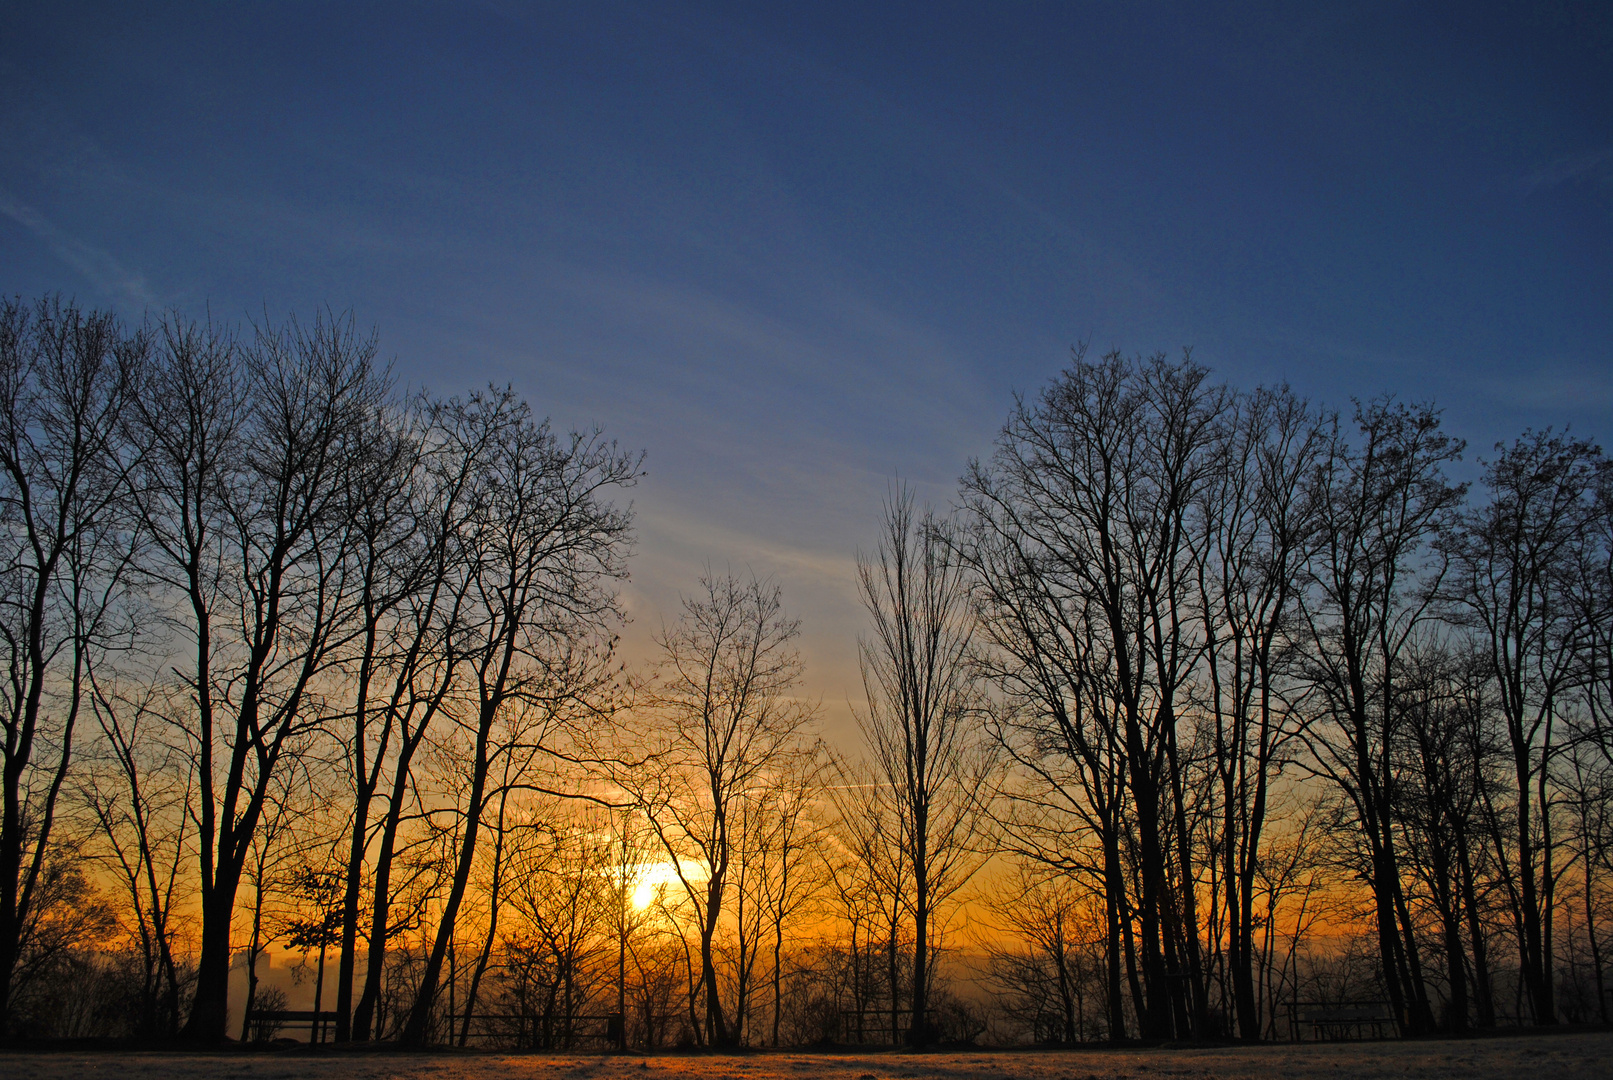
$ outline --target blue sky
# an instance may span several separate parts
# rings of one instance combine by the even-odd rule
[[[1613,17],[1607,4],[633,4],[82,4],[13,2],[0,9],[0,292],[57,292],[136,316],[170,306],[234,319],[335,306],[376,327],[402,381],[448,392],[509,380],[562,426],[595,423],[648,455],[626,646],[634,655],[706,564],[776,575],[804,624],[810,686],[838,732],[856,695],[854,551],[872,540],[880,499],[897,473],[942,505],[969,456],[986,453],[1016,390],[1034,390],[1064,363],[1075,340],[1142,353],[1184,347],[1239,385],[1282,380],[1329,404],[1388,390],[1437,401],[1474,454],[1528,426],[1556,425],[1613,438]]]

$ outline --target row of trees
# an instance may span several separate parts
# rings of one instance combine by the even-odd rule
[[[510,392],[401,396],[349,318],[235,330],[173,316],[141,328],[52,299],[0,309],[5,801],[0,830],[0,972],[4,1031],[248,1037],[247,1013],[278,1003],[259,975],[271,948],[301,953],[336,1038],[572,1047],[582,1040],[723,1046],[855,1040],[1276,1036],[1297,1001],[1384,998],[1406,1032],[1603,1015],[1613,694],[1613,471],[1593,444],[1546,431],[1497,449],[1473,495],[1450,476],[1462,450],[1429,406],[1360,402],[1349,423],[1281,388],[1239,392],[1193,362],[1081,355],[1040,394],[1018,400],[989,458],[969,465],[951,514],[921,510],[904,488],[887,500],[877,545],[858,560],[863,605],[861,747],[826,747],[800,688],[799,628],[770,582],[712,573],[657,636],[655,662],[630,671],[615,656],[632,515],[616,503],[642,465],[596,430],[559,435]]]
[[[442,899],[404,1034],[424,1038],[490,805],[564,747],[564,730],[608,696],[616,582],[625,574],[630,518],[607,498],[636,479],[640,461],[592,432],[558,436],[510,392],[398,399],[369,339],[340,318],[257,328],[249,335],[176,317],[132,331],[111,316],[48,300],[0,306],[0,466],[4,471],[5,760],[0,865],[0,1025],[10,1030],[52,948],[48,927],[73,921],[69,895],[101,880],[84,860],[93,851],[126,891],[122,912],[138,942],[147,1019],[183,1030],[196,1039],[224,1036],[243,879],[254,878],[250,951],[261,947],[265,863],[298,814],[316,813],[342,835],[336,995],[342,1037],[368,1035],[377,1006],[399,890],[398,859],[416,842],[405,821],[450,838]],[[414,761],[421,752],[454,756],[453,783],[426,791]],[[332,815],[334,791],[314,774],[345,773],[342,812]],[[370,952],[363,985],[356,984],[361,937]],[[98,829],[73,829],[82,804]]]
[[[1497,1022],[1495,964],[1510,953],[1527,1022],[1555,1023],[1561,889],[1574,873],[1602,1020],[1601,888],[1607,873],[1609,630],[1613,628],[1613,470],[1595,445],[1557,433],[1529,433],[1485,462],[1476,499],[1448,475],[1462,450],[1432,408],[1379,399],[1357,403],[1350,424],[1281,388],[1241,394],[1214,382],[1200,364],[1081,357],[1035,398],[1018,401],[989,460],[972,465],[962,482],[960,539],[952,549],[971,588],[981,641],[974,662],[999,695],[987,724],[1014,764],[1000,792],[1006,846],[1074,882],[1100,907],[1106,1031],[1156,1037],[1216,1034],[1228,1022],[1246,1039],[1270,1034],[1276,1021],[1274,924],[1286,893],[1307,896],[1317,881],[1300,864],[1329,867],[1347,904],[1332,917],[1365,925],[1375,942],[1376,984],[1407,1034]]]
[[[794,970],[828,835],[819,797],[831,760],[811,733],[816,708],[793,693],[802,669],[776,585],[714,576],[658,640],[663,662],[644,677],[625,673],[613,653],[632,520],[611,498],[637,481],[641,461],[594,431],[558,436],[511,392],[401,397],[350,318],[236,330],[174,316],[140,327],[49,299],[0,307],[0,464],[4,469],[5,820],[0,831],[0,1028],[6,1031],[119,1031],[207,1040],[256,1031],[260,962],[275,944],[315,956],[316,1008],[334,1007],[336,1040],[466,1041],[474,1035],[562,1046],[596,1029],[602,1013],[634,1018],[637,1038],[726,1044],[802,1037],[784,997],[802,994]],[[231,968],[245,969],[245,1000],[230,1001]],[[819,1002],[819,1029],[833,1035],[839,1013]],[[614,1003],[600,988],[614,956]]]

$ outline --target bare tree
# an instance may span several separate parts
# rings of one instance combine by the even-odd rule
[[[1561,717],[1578,674],[1576,648],[1583,634],[1585,606],[1570,597],[1579,551],[1592,527],[1594,484],[1603,456],[1592,443],[1546,432],[1526,434],[1486,467],[1483,480],[1490,500],[1470,513],[1455,548],[1458,571],[1453,584],[1477,632],[1506,726],[1514,791],[1514,856],[1502,874],[1515,912],[1522,975],[1535,1023],[1555,1024],[1552,923],[1555,888],[1552,771],[1561,731]]]
[[[624,560],[630,540],[630,515],[605,501],[607,495],[636,481],[641,458],[621,451],[597,432],[576,434],[563,442],[508,391],[455,404],[448,436],[483,449],[472,516],[457,525],[469,548],[468,611],[464,617],[459,701],[450,714],[470,742],[469,775],[454,875],[403,1040],[418,1044],[427,1038],[440,975],[474,864],[476,841],[491,794],[488,781],[499,752],[554,752],[565,730],[600,706],[600,698],[615,682],[607,663],[615,640],[606,631],[619,616],[613,586],[625,573]],[[495,727],[509,709],[530,710],[535,725],[524,725],[529,734],[505,747],[494,746]]]
[[[1574,852],[1572,861],[1578,862],[1579,892],[1578,905],[1584,933],[1585,946],[1590,955],[1597,1018],[1604,1024],[1609,1022],[1605,926],[1608,920],[1608,883],[1613,836],[1613,765],[1602,751],[1597,738],[1577,724],[1575,735],[1564,748],[1565,766],[1561,768],[1562,801],[1571,812],[1568,842]],[[1570,942],[1571,964],[1577,942]],[[1559,872],[1565,875],[1570,867],[1564,866]],[[1571,916],[1569,938],[1573,938]]]
[[[1120,940],[1131,950],[1134,910],[1141,979],[1132,978],[1134,1005],[1143,1034],[1152,1039],[1206,1028],[1207,992],[1199,949],[1196,864],[1189,822],[1189,788],[1177,730],[1205,643],[1188,601],[1197,573],[1188,525],[1194,498],[1218,467],[1216,434],[1228,397],[1189,356],[1173,365],[1162,356],[1131,362],[1116,351],[1093,363],[1078,349],[1073,364],[1033,401],[1019,400],[1005,425],[990,464],[972,463],[962,482],[967,538],[964,549],[991,647],[981,661],[1012,707],[1000,732],[1017,762],[1047,797],[1035,816],[1056,805],[1088,819],[1104,844],[1102,882],[1111,904],[1111,968],[1118,967]],[[1133,843],[1138,885],[1135,905],[1127,896],[1119,848]],[[1124,1031],[1117,971],[1110,971],[1112,1031]],[[1022,828],[1027,849],[1038,846]]]
[[[250,844],[242,881],[252,889],[250,930],[245,953],[247,988],[241,1019],[241,1039],[246,1041],[254,1027],[254,1010],[262,1004],[257,965],[269,947],[287,928],[286,922],[271,906],[271,895],[287,892],[287,867],[295,865],[308,841],[293,826],[312,815],[313,785],[303,768],[278,769],[265,800],[265,809]],[[303,759],[294,755],[290,764],[301,767]],[[263,1021],[258,1020],[256,1030],[263,1031]],[[280,1006],[268,1005],[270,1011],[283,1006],[283,994]]]
[[[1204,672],[1213,740],[1211,764],[1220,813],[1211,847],[1220,851],[1221,908],[1227,923],[1227,958],[1239,1031],[1245,1039],[1258,1039],[1263,1026],[1255,979],[1255,878],[1273,783],[1285,760],[1285,747],[1295,734],[1295,718],[1284,693],[1291,686],[1289,636],[1319,515],[1307,483],[1326,447],[1326,429],[1314,409],[1284,388],[1238,396],[1229,407],[1220,444],[1221,465],[1200,489],[1193,518],[1193,541],[1198,550],[1198,607],[1205,624],[1206,662]]]
[[[126,334],[112,314],[85,311],[57,299],[26,306],[19,300],[0,300],[0,658],[7,674],[0,686],[0,724],[5,734],[0,768],[0,1035],[10,1031],[14,973],[37,921],[33,908],[51,870],[51,848],[59,798],[69,771],[91,671],[108,650],[132,635],[118,603],[133,550],[120,481],[125,461],[118,430],[148,344],[144,336]]]
[[[491,962],[499,931],[500,916],[508,887],[506,877],[509,844],[512,829],[510,797],[514,794],[516,780],[512,775],[522,764],[515,755],[505,755],[502,764],[502,780],[497,789],[497,810],[489,824],[493,840],[492,849],[488,856],[487,882],[485,888],[487,912],[482,944],[476,956],[464,1000],[463,1015],[457,1041],[461,1047],[467,1045],[484,977]]]
[[[353,474],[367,460],[360,444],[388,388],[374,361],[374,340],[357,336],[352,323],[321,315],[312,326],[260,327],[251,346],[242,350],[222,330],[171,319],[163,326],[162,347],[136,398],[131,431],[141,459],[132,487],[150,557],[142,564],[154,581],[186,598],[176,621],[194,651],[176,693],[191,700],[174,706],[176,716],[194,710],[193,745],[198,764],[202,939],[195,998],[184,1033],[194,1039],[222,1039],[228,1014],[227,989],[236,891],[273,775],[291,738],[316,716],[317,681],[346,632],[351,600],[346,554],[350,542]]]
[[[521,831],[512,852],[510,904],[518,926],[506,939],[505,950],[516,957],[524,978],[529,984],[526,1009],[535,1022],[534,1045],[547,1048],[573,1048],[579,1035],[578,1022],[588,1004],[608,986],[612,952],[610,945],[611,876],[604,863],[610,854],[610,839],[600,834],[591,820],[566,815],[551,803]]]
[[[709,1046],[731,1046],[738,1035],[729,1023],[721,993],[715,939],[724,918],[730,871],[750,853],[735,845],[741,802],[757,797],[816,715],[813,707],[789,695],[800,677],[801,665],[793,644],[800,625],[783,614],[780,588],[754,579],[706,576],[699,596],[684,600],[683,619],[660,635],[661,662],[658,677],[643,688],[645,711],[656,719],[657,727],[647,735],[648,753],[619,760],[611,778],[643,809],[672,865],[698,922],[700,945],[698,985],[704,996],[703,1034]]]
[[[1009,1013],[1030,1027],[1034,1041],[1071,1045],[1085,1040],[1095,1030],[1088,1017],[1089,995],[1102,996],[1102,955],[1106,934],[1101,907],[1092,892],[1066,874],[1026,860],[1017,860],[1011,870],[1001,876],[985,902],[997,925],[981,935],[991,984],[1006,994]]]
[[[1608,1020],[1605,980],[1606,959],[1597,933],[1598,923],[1606,919],[1608,874],[1613,874],[1613,832],[1609,820],[1613,757],[1613,461],[1601,456],[1588,497],[1590,504],[1575,550],[1566,596],[1576,608],[1575,681],[1578,710],[1572,762],[1583,876],[1583,894],[1587,936],[1594,966],[1599,1013],[1604,1023]]]
[[[463,622],[472,615],[475,556],[473,537],[460,531],[463,522],[474,519],[485,486],[480,481],[484,460],[498,431],[497,424],[463,431],[458,403],[419,400],[422,449],[415,463],[411,508],[400,511],[400,523],[412,524],[412,542],[394,553],[401,555],[402,579],[414,586],[392,610],[390,619],[377,604],[379,620],[366,619],[366,628],[380,624],[383,642],[370,644],[367,634],[359,662],[374,658],[368,685],[376,688],[375,746],[355,794],[355,820],[366,787],[380,788],[384,769],[391,768],[384,812],[375,839],[365,981],[353,1014],[351,1035],[361,1041],[370,1037],[380,1003],[387,945],[397,931],[390,914],[396,888],[393,879],[403,825],[414,788],[413,763],[456,688],[463,650],[471,646],[463,634]],[[367,722],[359,719],[368,689],[362,678],[355,684],[355,736]]]
[[[1398,721],[1396,691],[1407,648],[1435,613],[1434,604],[1448,565],[1433,542],[1450,528],[1464,489],[1446,481],[1442,468],[1460,455],[1463,444],[1442,432],[1438,413],[1428,406],[1408,406],[1383,399],[1357,405],[1358,443],[1336,436],[1315,473],[1315,494],[1321,516],[1311,587],[1303,596],[1310,680],[1319,694],[1320,717],[1307,736],[1317,768],[1334,781],[1349,803],[1364,852],[1363,872],[1373,892],[1380,961],[1389,998],[1405,1033],[1426,1032],[1433,1023],[1419,951],[1404,888],[1404,870],[1397,840],[1395,747]]]
[[[610,812],[607,831],[610,838],[611,855],[608,885],[610,931],[616,947],[616,1013],[622,1024],[614,1042],[618,1049],[625,1049],[628,1041],[627,1023],[629,995],[628,970],[630,957],[637,969],[640,965],[637,947],[650,918],[652,895],[639,893],[642,888],[654,888],[655,883],[644,880],[649,869],[653,840],[646,825],[632,807]],[[651,1029],[645,1036],[654,1037]]]
[[[772,933],[771,986],[772,990],[771,1045],[779,1047],[783,1007],[784,966],[786,929],[810,906],[824,883],[820,869],[825,826],[817,814],[820,789],[827,765],[821,746],[816,746],[789,758],[762,799],[771,832],[762,853],[762,901]]]
[[[1473,893],[1463,866],[1481,819],[1477,806],[1483,770],[1491,764],[1490,757],[1477,751],[1482,742],[1474,737],[1490,699],[1483,692],[1483,672],[1473,656],[1454,653],[1440,641],[1412,642],[1397,690],[1397,769],[1403,780],[1396,801],[1397,818],[1407,840],[1408,862],[1423,881],[1428,903],[1438,920],[1447,984],[1446,1027],[1457,1032],[1467,1027],[1469,1007],[1468,983],[1473,983],[1481,1026],[1494,1026],[1484,935],[1472,933],[1473,960],[1469,961],[1463,938],[1464,915],[1470,929],[1476,925],[1468,898]]]
[[[830,790],[835,812],[834,845],[827,865],[840,903],[840,910],[851,931],[850,955],[857,1008],[859,1042],[866,1036],[865,1017],[878,982],[873,962],[876,953],[883,952],[885,997],[889,1004],[887,1032],[893,1045],[902,1043],[903,1032],[900,1022],[902,993],[903,914],[912,890],[911,865],[902,826],[903,816],[897,790],[869,762],[837,756],[831,759],[837,781]],[[856,936],[859,930],[864,933],[861,949]]]
[[[1568,592],[1580,607],[1581,633],[1577,643],[1578,681],[1588,724],[1603,753],[1613,760],[1613,461],[1604,458],[1598,466],[1594,487],[1592,508],[1585,525],[1582,544],[1578,545],[1573,587]]]
[[[176,909],[187,896],[181,868],[186,861],[194,783],[194,763],[187,754],[177,753],[150,729],[167,727],[160,711],[162,697],[147,686],[133,701],[92,680],[94,709],[102,734],[101,751],[109,766],[88,778],[83,795],[105,845],[104,859],[126,889],[142,962],[141,1013],[133,1025],[136,1032],[152,1036],[176,1036],[181,1022],[181,978],[178,951],[179,920]]]
[[[890,786],[901,816],[900,833],[914,886],[908,902],[913,921],[911,1022],[905,1040],[914,1046],[933,1042],[937,1034],[927,1019],[932,916],[968,879],[981,864],[989,819],[980,795],[992,763],[978,720],[980,705],[968,668],[973,629],[967,581],[947,524],[927,511],[919,515],[911,492],[904,488],[887,498],[880,541],[872,558],[859,559],[860,594],[873,623],[873,634],[859,644],[866,705],[858,720],[880,781]]]
[[[387,697],[388,676],[401,666],[413,671],[407,657],[391,652],[407,629],[423,629],[411,610],[433,586],[440,589],[445,582],[430,575],[439,564],[429,536],[433,513],[423,498],[436,493],[425,480],[422,456],[428,452],[419,420],[409,412],[388,407],[369,419],[370,433],[361,448],[370,467],[356,471],[350,494],[355,537],[349,553],[356,585],[355,616],[357,622],[350,653],[340,663],[349,679],[351,705],[345,716],[331,719],[333,731],[345,720],[346,749],[353,790],[340,914],[334,1041],[343,1042],[352,1038],[353,994],[360,914],[360,894],[372,832],[372,806],[383,778],[393,739],[398,736],[398,710]],[[438,628],[427,618],[426,633]],[[449,491],[448,506],[456,503]]]

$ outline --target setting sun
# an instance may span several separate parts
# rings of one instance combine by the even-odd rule
[[[645,910],[656,903],[664,890],[679,883],[676,865],[670,862],[659,862],[646,865],[640,870],[632,890],[631,901],[633,908],[637,911]],[[686,870],[692,877],[692,870]]]

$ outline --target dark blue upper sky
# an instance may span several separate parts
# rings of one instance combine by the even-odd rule
[[[1184,347],[1240,385],[1281,379],[1330,404],[1385,391],[1437,400],[1476,454],[1527,426],[1561,425],[1613,439],[1613,7],[1604,3],[1407,5],[923,4],[77,4],[12,2],[0,9],[0,292],[60,292],[135,315],[171,306],[233,318],[334,306],[376,325],[403,381],[446,391],[510,380],[563,426],[594,422],[650,453],[631,606],[647,629],[707,562],[777,574],[808,626],[814,690],[843,705],[858,619],[849,566],[897,472],[943,503],[968,456],[985,452],[1015,389],[1034,389],[1063,364],[1074,341],[1144,352]]]

